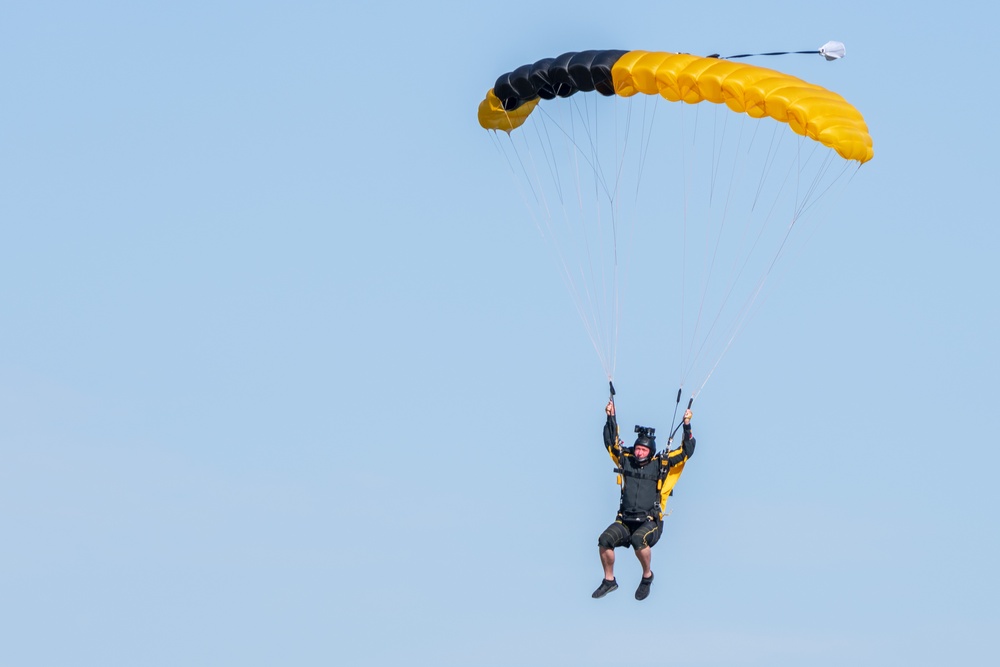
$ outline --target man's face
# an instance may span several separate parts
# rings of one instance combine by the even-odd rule
[[[634,446],[634,454],[636,458],[644,460],[650,456],[650,450],[647,446],[638,444]]]

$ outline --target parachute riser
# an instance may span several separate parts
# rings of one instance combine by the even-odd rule
[[[673,425],[673,421],[676,417],[677,405],[679,405],[680,399],[681,391],[679,388],[678,392],[677,403],[675,406],[674,416],[672,420],[672,429],[667,442],[667,447],[668,451],[677,431],[683,423],[683,419],[674,426]],[[693,404],[694,398],[693,396],[689,399],[686,410],[689,410]]]

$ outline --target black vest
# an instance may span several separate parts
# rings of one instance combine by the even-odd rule
[[[636,460],[631,454],[627,455],[623,452],[620,458],[620,466],[615,471],[623,476],[623,482],[619,512],[623,520],[643,520],[648,514],[658,518],[658,510],[654,511],[659,502],[659,494],[658,485],[661,469],[660,456],[653,456],[645,466],[639,466]]]

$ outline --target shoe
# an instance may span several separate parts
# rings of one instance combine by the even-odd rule
[[[650,587],[654,577],[652,572],[648,578],[644,577],[641,580],[640,584],[636,590],[635,595],[635,600],[643,600],[647,598],[650,591]]]
[[[604,597],[608,593],[615,591],[618,587],[616,580],[612,579],[611,581],[603,580],[599,587],[593,592],[592,597],[596,599]]]

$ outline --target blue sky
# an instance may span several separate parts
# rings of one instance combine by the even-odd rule
[[[0,531],[1,663],[15,665],[598,665],[641,643],[627,629],[649,628],[643,665],[983,664],[1000,627],[995,433],[998,318],[995,205],[997,135],[989,116],[999,101],[989,77],[995,10],[972,5],[720,3],[708,7],[639,2],[609,14],[607,3],[515,2],[503,6],[460,3],[180,2],[8,3],[0,12],[4,74],[0,150]],[[652,565],[658,578],[647,602],[631,599],[640,573],[632,555],[619,551],[621,591],[598,602],[588,596],[601,578],[595,539],[614,514],[617,490],[599,439],[607,381],[547,253],[508,187],[507,174],[474,112],[498,74],[541,57],[588,48],[675,50],[702,53],[814,48],[832,38],[847,43],[846,60],[795,60],[796,74],[837,90],[865,113],[876,151],[836,204],[836,220],[822,226],[732,349],[695,406],[698,453],[682,479]],[[622,423],[664,423],[675,387],[624,348],[616,377]]]

